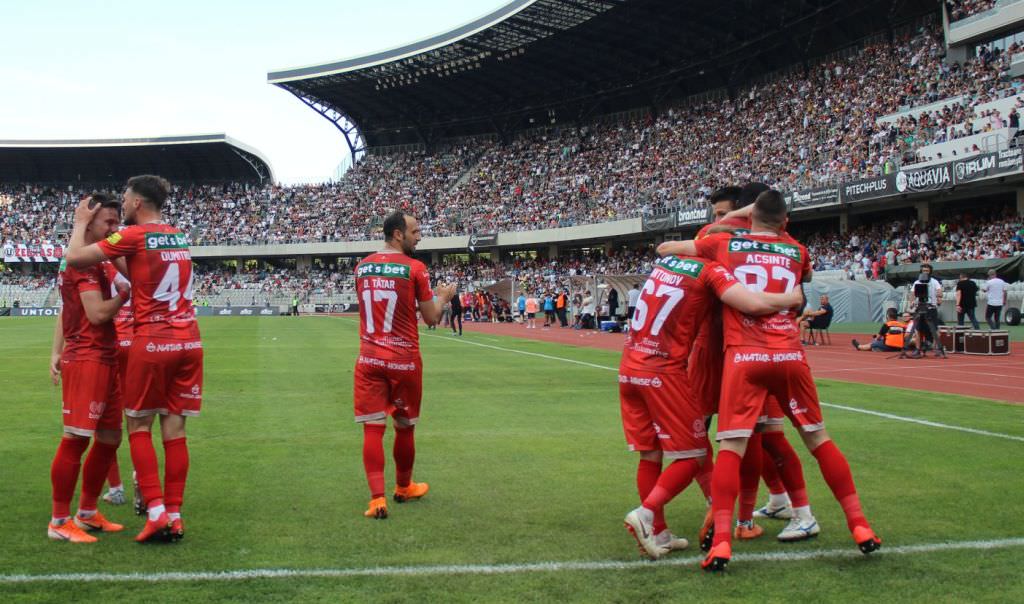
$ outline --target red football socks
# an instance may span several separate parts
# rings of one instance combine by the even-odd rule
[[[713,546],[723,542],[731,542],[733,509],[740,489],[740,468],[742,461],[741,456],[732,451],[720,449],[715,465],[712,481],[712,508],[714,520],[714,537]]]
[[[676,459],[659,476],[656,484],[643,501],[643,507],[655,511],[662,511],[664,506],[689,485],[700,468],[700,462],[696,459]]]
[[[180,513],[190,461],[186,437],[163,441],[165,457],[164,462],[164,502],[168,513]]]
[[[846,515],[848,527],[851,531],[858,526],[870,527],[863,514],[850,469],[847,461],[836,445],[830,440],[817,447],[812,453],[818,461],[821,472],[823,476]]]
[[[118,461],[116,455],[115,455],[111,462],[107,477],[107,482],[111,488],[119,488],[123,486],[120,476]]]
[[[363,462],[369,488],[371,492],[371,498],[385,497],[384,475],[385,459],[383,445],[385,426],[377,424],[364,424]]]
[[[809,505],[809,501],[800,458],[785,436],[784,432],[767,432],[763,435],[763,447],[772,459],[782,483],[790,498],[793,507],[803,507]]]
[[[709,441],[702,464],[695,479],[697,482],[707,502],[711,497],[711,484],[712,474],[714,470],[714,450]]]
[[[82,490],[79,505],[79,509],[83,511],[96,511],[97,500],[107,477],[111,461],[116,458],[118,444],[109,444],[94,440],[82,468]]]
[[[636,480],[639,497],[641,502],[645,500],[657,483],[662,470],[661,463],[653,461],[641,459],[638,464]],[[655,517],[654,522],[654,529],[656,534],[667,528],[664,517],[663,507],[654,510]]]
[[[787,491],[780,477],[776,465],[776,461],[765,445],[762,457],[762,477],[770,493],[774,495],[780,495]],[[769,439],[765,438],[765,442]]]
[[[53,508],[52,512],[53,518],[65,518],[70,516],[70,503],[73,496],[81,464],[81,458],[89,444],[89,439],[73,437],[71,438],[62,438],[51,466],[51,476]]]
[[[751,521],[753,517],[753,511],[756,505],[758,490],[762,472],[762,454],[761,433],[754,433],[750,438],[740,466],[740,482],[739,505],[737,517],[739,521]]]
[[[393,457],[396,467],[396,485],[399,487],[406,487],[410,485],[415,457],[415,442],[414,438],[415,432],[413,427],[396,429],[393,450]]]
[[[142,498],[148,508],[153,506],[155,500],[162,500],[163,494],[160,483],[158,462],[152,440],[152,434],[148,431],[139,431],[129,434],[130,453],[141,493]]]

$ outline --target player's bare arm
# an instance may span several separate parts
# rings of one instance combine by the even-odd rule
[[[99,204],[92,205],[92,199],[91,197],[82,199],[74,211],[74,223],[65,258],[67,265],[76,268],[83,268],[97,264],[107,259],[106,255],[102,251],[97,244],[86,244],[85,235],[87,228],[101,207]]]
[[[129,299],[130,295],[124,288],[125,284],[118,282],[115,286],[119,292],[117,296],[104,300],[101,293],[95,290],[83,291],[80,295],[87,319],[92,325],[99,325],[111,321],[117,314],[122,305]]]
[[[803,300],[801,289],[797,288],[790,292],[781,294],[773,293],[756,292],[749,290],[737,282],[723,293],[720,298],[723,302],[745,314],[752,315],[764,315],[782,311],[799,306]]]
[[[52,348],[51,350],[50,371],[51,379],[54,385],[58,385],[60,381],[61,371],[61,361],[63,353],[64,343],[64,338],[62,326],[62,317],[58,313],[55,323]]]
[[[754,205],[750,204],[742,208],[729,212],[722,220],[735,219],[750,219],[753,213]]]
[[[671,255],[698,256],[696,246],[693,240],[688,240],[684,241],[667,241],[660,244],[656,250],[659,256],[663,257]]]
[[[425,301],[419,303],[419,309],[424,321],[427,325],[434,326],[440,322],[445,304],[449,303],[454,296],[456,290],[455,285],[448,284],[439,286],[435,289],[435,297],[431,300]]]

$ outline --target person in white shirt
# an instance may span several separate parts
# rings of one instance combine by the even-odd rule
[[[982,289],[987,295],[987,304],[985,318],[992,330],[996,330],[1000,329],[1000,319],[1002,311],[1007,299],[1007,293],[1006,291],[1007,283],[998,277],[995,269],[991,269],[987,272],[989,277]]]
[[[633,288],[628,293],[628,310],[627,321],[631,319],[634,313],[636,306],[641,294],[639,284],[635,284]]]

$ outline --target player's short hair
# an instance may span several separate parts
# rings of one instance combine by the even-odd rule
[[[775,228],[780,228],[784,226],[787,215],[787,209],[785,201],[782,194],[776,190],[769,189],[759,194],[754,203],[752,218],[762,224]]]
[[[121,212],[122,204],[114,196],[104,192],[94,192],[90,194],[91,206],[95,207],[97,204],[102,208],[114,209],[119,213]]]
[[[401,210],[396,210],[388,215],[383,224],[383,230],[385,241],[389,241],[393,240],[395,230],[405,231],[407,222],[406,219],[407,214]]]
[[[154,175],[138,175],[130,178],[127,182],[127,187],[151,204],[158,210],[162,209],[171,192],[171,185],[165,178]]]
[[[742,208],[754,203],[757,197],[764,192],[770,190],[769,186],[763,183],[755,182],[750,182],[743,186],[736,202],[736,209]]]
[[[725,201],[730,201],[734,206],[737,206],[742,190],[741,187],[735,186],[724,186],[713,191],[709,197],[709,200],[712,205]]]

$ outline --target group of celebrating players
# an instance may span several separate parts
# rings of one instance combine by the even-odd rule
[[[787,207],[780,193],[756,182],[743,187],[724,187],[711,196],[717,223],[702,228],[695,240],[666,242],[657,247],[659,255],[633,314],[619,372],[621,415],[629,449],[641,453],[636,479],[641,505],[627,514],[624,522],[646,556],[656,559],[689,543],[673,535],[665,523],[664,506],[696,479],[710,504],[700,535],[700,548],[708,553],[701,566],[708,571],[724,570],[732,557],[732,539],[754,539],[764,533],[754,522],[757,491],[762,474],[771,489],[771,500],[756,513],[759,517],[791,519],[778,540],[798,541],[814,537],[821,531],[810,509],[799,458],[784,436],[783,425],[787,416],[818,463],[823,476],[843,510],[855,543],[866,555],[882,545],[864,516],[848,463],[825,429],[817,394],[801,343],[797,318],[803,299],[800,283],[811,280],[811,264],[806,248],[787,234]],[[717,418],[718,457],[713,461],[708,432],[712,414]],[[738,497],[739,509],[735,527],[731,521]]]
[[[641,505],[627,514],[624,522],[646,556],[656,559],[689,544],[668,530],[664,506],[696,479],[710,506],[699,536],[706,570],[722,571],[732,558],[731,539],[755,539],[763,534],[754,517],[790,519],[779,540],[798,541],[816,536],[821,531],[810,509],[800,459],[782,432],[786,416],[795,425],[845,514],[853,539],[864,554],[877,550],[881,543],[864,516],[847,461],[826,432],[817,395],[800,340],[796,311],[804,304],[800,284],[810,279],[811,265],[806,248],[787,234],[787,208],[781,193],[754,182],[744,187],[724,187],[711,196],[716,222],[703,228],[694,241],[664,242],[632,315],[618,376],[622,419],[628,448],[641,454],[636,479]],[[136,509],[148,517],[136,541],[176,541],[185,535],[181,511],[189,461],[184,422],[201,408],[203,351],[192,301],[192,265],[186,236],[161,220],[161,210],[171,188],[165,179],[145,174],[129,180],[121,202],[98,193],[80,202],[59,283],[63,309],[55,334],[51,373],[62,382],[64,433],[52,465],[53,511],[47,534],[54,540],[96,542],[92,533],[124,530],[97,511],[99,493],[116,460],[124,413],[139,496]],[[365,517],[386,519],[383,437],[388,416],[394,424],[395,502],[423,498],[430,486],[411,481],[415,454],[414,433],[422,396],[422,364],[418,342],[418,314],[429,325],[437,325],[456,290],[447,284],[432,291],[425,265],[412,257],[421,235],[417,219],[398,210],[384,220],[384,249],[363,259],[355,269],[360,312],[360,348],[354,371],[354,416],[363,427],[363,461],[371,497]],[[164,450],[164,483],[162,487],[151,430],[158,415]],[[771,493],[769,503],[755,512],[757,489],[763,475]],[[707,432],[716,413],[719,450],[715,461]],[[69,508],[80,472],[82,485],[78,511],[72,518]],[[739,509],[735,526],[732,515],[738,497]]]
[[[50,539],[80,543],[96,542],[95,532],[120,532],[125,526],[112,522],[97,510],[97,498],[109,473],[112,487],[119,485],[116,458],[125,417],[137,489],[136,511],[147,518],[135,541],[177,541],[185,535],[181,511],[189,462],[185,428],[186,417],[198,416],[201,407],[203,351],[192,301],[192,264],[186,235],[162,221],[161,210],[170,192],[170,184],[159,176],[143,175],[129,179],[121,202],[99,192],[83,200],[75,210],[72,234],[58,280],[63,307],[55,331],[50,370],[55,383],[61,382],[64,432],[51,467],[52,515],[47,532]],[[164,451],[164,484],[160,483],[158,462],[150,431],[158,415]],[[72,518],[70,507],[80,472],[82,484],[78,510]],[[115,488],[111,501],[123,502]]]

